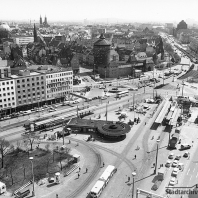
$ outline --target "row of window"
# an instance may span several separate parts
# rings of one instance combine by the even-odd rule
[[[37,90],[44,89],[44,86],[40,87],[38,87],[30,89],[28,89],[27,88],[27,92],[29,92]],[[23,92],[24,94],[26,91],[26,90],[19,90],[18,93],[19,94]]]
[[[26,95],[23,95],[23,98],[29,97],[37,95],[44,94],[44,91],[40,92],[42,93],[38,92],[36,93],[38,94],[34,93]],[[19,94],[18,99],[22,98],[21,94],[20,96]]]
[[[11,103],[5,104],[4,105],[0,105],[0,108],[4,108],[8,107],[15,106],[15,102]]]
[[[69,91],[65,92],[58,93],[59,96],[63,96],[70,93]],[[57,97],[57,94],[53,94],[51,95],[47,95],[47,98],[52,98]]]
[[[1,86],[5,85],[9,85],[15,83],[12,81],[8,81],[6,82],[2,82],[1,81],[0,86],[3,85]]]
[[[27,79],[21,79],[17,80],[17,83],[25,82],[29,82],[30,80],[30,78],[25,78]],[[31,79],[33,82],[34,80],[39,81],[40,79],[43,80],[45,78],[42,76],[34,78]]]
[[[3,91],[13,90],[14,88],[12,85],[11,87],[1,88],[0,87],[0,92]]]
[[[17,88],[21,88],[21,87],[25,88],[26,86],[29,87],[30,87],[30,84],[26,84],[22,85],[17,85]],[[39,85],[40,85],[40,83],[38,81],[35,85],[35,83],[32,83],[32,86]],[[42,85],[45,83],[43,82],[41,82],[41,86]]]
[[[11,98],[6,98],[4,99],[2,100],[1,98],[0,101],[1,102],[3,101],[6,102],[11,100]],[[13,100],[16,98],[12,97],[12,99]]]
[[[69,78],[62,78],[50,80],[47,81],[47,83],[62,82],[61,81],[63,82],[71,80],[72,80],[72,77],[67,77]],[[71,81],[71,82],[72,82],[73,81]]]
[[[17,102],[20,104],[23,104],[29,102],[27,103],[37,102],[39,101],[35,98],[32,99],[30,99],[26,100],[26,99],[22,101]],[[45,97],[42,97],[42,100],[45,100]],[[40,101],[41,101],[41,100],[40,99]]]
[[[46,78],[53,78],[63,76],[72,75],[72,72],[67,72],[65,73],[59,73],[50,75],[46,75]]]

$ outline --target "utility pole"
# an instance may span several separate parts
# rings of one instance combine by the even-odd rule
[[[106,104],[106,122],[107,120],[107,102]]]
[[[183,93],[184,85],[184,81],[182,81],[182,96],[183,98]]]

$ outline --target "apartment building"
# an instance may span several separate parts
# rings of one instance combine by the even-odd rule
[[[19,45],[23,45],[23,46],[28,44],[29,43],[33,43],[34,41],[34,37],[32,36],[13,36],[14,43]]]
[[[14,75],[10,76],[15,80],[15,82],[16,100],[17,106],[32,105],[32,104],[40,102],[45,101],[46,97],[45,78],[45,74],[43,74],[36,72],[30,72],[30,70],[20,70],[18,75]]]

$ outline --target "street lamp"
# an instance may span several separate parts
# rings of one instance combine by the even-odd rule
[[[157,166],[158,152],[158,145],[160,141],[158,138],[157,142],[157,146],[156,157],[156,161],[154,173],[155,175],[157,171]]]
[[[136,172],[132,172],[133,182],[132,194],[132,198],[134,197],[134,182],[135,178],[134,177],[136,176]]]
[[[34,176],[33,163],[33,157],[29,157],[30,163],[31,161],[32,169],[32,181],[33,185],[32,196],[33,198],[35,196],[34,183]]]

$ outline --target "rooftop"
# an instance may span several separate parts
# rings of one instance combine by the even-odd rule
[[[50,65],[32,65],[28,67],[28,70],[37,72],[38,73],[47,74],[51,73],[55,73],[67,71],[72,71],[72,68],[70,67],[61,67]]]
[[[100,34],[102,35],[98,38],[100,39],[94,43],[94,46],[110,46],[111,45],[110,42],[105,39],[104,34]]]

